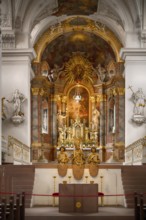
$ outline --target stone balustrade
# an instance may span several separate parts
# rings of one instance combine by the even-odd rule
[[[146,135],[145,137],[138,140],[133,143],[127,147],[125,149],[125,165],[141,165],[146,163]]]

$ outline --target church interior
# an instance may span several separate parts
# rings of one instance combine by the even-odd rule
[[[69,215],[63,216],[62,213],[71,213],[75,217],[79,215],[87,219],[93,219],[98,216],[101,220],[108,219],[138,220],[146,219],[146,211],[136,218],[134,193],[142,194],[143,203],[146,203],[146,79],[146,0],[77,0],[26,0],[1,0],[1,36],[0,83],[1,97],[0,102],[1,109],[0,134],[0,201],[5,196],[25,193],[26,217],[16,219],[27,220],[47,219],[49,211],[58,217],[65,219]],[[114,210],[114,214],[110,216],[110,210]],[[84,214],[91,213],[90,217]]]

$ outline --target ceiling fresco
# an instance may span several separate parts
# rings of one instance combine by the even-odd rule
[[[54,14],[58,16],[65,14],[68,15],[89,15],[95,13],[97,10],[98,0],[79,0],[81,1],[73,0],[68,0],[70,1],[62,0],[58,0],[58,11],[55,13]]]
[[[62,66],[64,62],[68,62],[72,55],[78,51],[92,63],[93,67],[96,67],[99,63],[104,66],[108,64],[111,60],[116,60],[115,55],[111,47],[106,41],[92,33],[77,31],[69,33],[66,33],[60,36],[53,41],[47,46],[42,55],[42,60],[46,60],[51,68],[53,68],[55,63],[56,65]]]

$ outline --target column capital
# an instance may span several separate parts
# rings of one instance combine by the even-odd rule
[[[135,61],[133,60],[138,61],[145,61],[146,59],[146,48],[122,48],[120,51],[120,57],[124,60]]]

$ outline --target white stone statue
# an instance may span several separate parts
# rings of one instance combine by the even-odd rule
[[[133,93],[132,98],[133,98],[134,106],[134,114],[139,115],[145,116],[144,115],[144,110],[146,99],[146,98],[141,88],[139,88],[137,92]]]
[[[66,115],[63,115],[61,112],[61,110],[59,110],[57,115],[58,125],[59,129],[61,127],[62,128],[65,124],[66,120],[65,122],[66,118]]]
[[[144,111],[146,103],[146,97],[143,92],[141,88],[140,88],[135,92],[134,93],[131,86],[129,86],[129,88],[132,92],[132,100],[134,104],[133,112],[133,116],[132,120],[135,122],[140,124],[145,122],[146,121],[146,117],[144,115]]]
[[[24,95],[21,93],[20,92],[18,89],[16,89],[13,94],[11,99],[6,101],[10,102],[8,103],[13,103],[13,109],[14,109],[13,113],[13,117],[16,116],[24,116],[24,114],[21,110],[22,104],[26,99]]]
[[[102,83],[103,82],[107,82],[109,79],[109,77],[107,69],[104,67],[100,65],[102,64],[98,64],[95,69],[94,68],[95,73]]]
[[[100,113],[96,107],[94,107],[92,111],[92,130],[97,131],[98,129],[99,123],[99,119]]]

